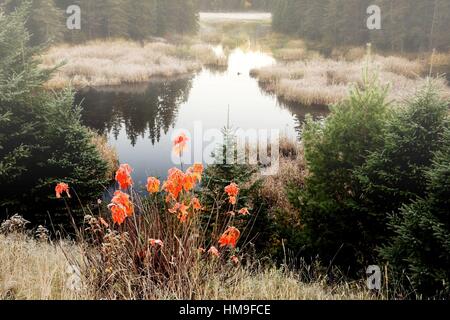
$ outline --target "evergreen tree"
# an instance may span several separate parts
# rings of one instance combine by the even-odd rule
[[[297,35],[308,39],[319,40],[324,46],[348,45],[363,45],[370,41],[380,48],[398,51],[428,51],[434,48],[442,50],[448,50],[450,43],[450,38],[446,29],[449,22],[450,10],[450,3],[445,0],[374,0],[277,0],[273,6],[273,26],[276,31]],[[368,30],[366,23],[368,18],[367,8],[374,3],[381,8],[382,30]]]
[[[30,44],[37,45],[50,42],[57,42],[62,40],[65,26],[63,18],[63,12],[58,8],[53,0],[31,0],[31,13],[26,24],[27,29],[30,30],[31,35]],[[7,12],[11,12],[22,5],[25,2],[29,2],[26,0],[6,0],[4,7]]]
[[[303,28],[305,37],[314,40],[318,40],[322,39],[322,30],[321,26],[319,22],[323,22],[326,10],[327,0],[316,0],[308,3],[308,5],[303,15],[304,19]]]
[[[258,166],[246,164],[245,158],[237,158],[244,156],[238,154],[236,137],[233,130],[227,126],[223,131],[224,139],[223,143],[218,145],[214,154],[215,163],[207,167],[204,174],[202,192],[202,202],[209,208],[213,208],[212,212],[208,211],[202,218],[203,223],[210,233],[212,238],[217,238],[229,224],[230,220],[233,220],[233,224],[242,232],[241,239],[249,241],[261,252],[271,244],[266,241],[272,233],[273,224],[262,203],[257,191],[261,186],[261,180],[254,180],[255,173],[258,171]],[[231,183],[236,183],[240,189],[237,204],[235,205],[230,204],[224,190]],[[240,215],[238,211],[245,207],[250,208],[251,214],[247,216]],[[230,213],[234,211],[234,216]]]
[[[370,151],[376,150],[381,145],[381,133],[384,127],[387,114],[386,91],[379,88],[374,81],[366,80],[366,84],[363,89],[354,88],[348,99],[332,108],[331,115],[324,121],[307,120],[302,133],[308,169],[310,173],[305,182],[306,187],[291,192],[291,199],[294,205],[300,208],[302,218],[305,255],[312,257],[319,256],[326,263],[332,262],[345,268],[356,267],[350,271],[355,272],[361,266],[367,265],[370,259],[376,255],[371,244],[366,241],[366,236],[370,229],[372,223],[369,216],[361,213],[359,206],[360,200],[359,182],[353,171],[364,163]]]
[[[101,32],[102,36],[110,38],[121,37],[127,37],[129,33],[129,24],[133,23],[135,24],[139,24],[147,20],[135,20],[139,17],[133,16],[131,21],[131,16],[127,15],[129,14],[128,7],[133,7],[137,4],[131,3],[130,5],[127,0],[106,0],[100,1],[96,0],[101,4],[102,9],[100,13],[101,13],[101,17],[103,29]]]
[[[49,72],[40,70],[35,56],[39,52],[28,47],[30,37],[24,25],[29,13],[29,5],[22,5],[7,15],[0,11],[0,54],[5,58],[0,61],[0,120],[3,124],[0,128],[0,213],[3,217],[18,212],[33,222],[40,223],[48,222],[47,215],[51,217],[53,223],[71,224],[65,205],[55,199],[54,189],[57,182],[68,182],[77,194],[71,207],[77,207],[79,201],[91,201],[102,195],[103,187],[109,182],[106,176],[107,167],[95,147],[91,142],[91,136],[87,129],[81,125],[79,109],[73,109],[73,95],[69,90],[56,94],[43,90],[43,83],[49,79]]]
[[[442,149],[436,153],[431,168],[426,172],[427,184],[427,196],[403,207],[399,214],[393,216],[391,220],[390,225],[395,235],[390,244],[382,250],[382,255],[386,258],[395,277],[404,281],[405,286],[412,285],[418,293],[427,297],[433,297],[446,299],[450,298],[450,130],[448,127],[442,139]]]
[[[363,198],[367,201],[368,213],[374,216],[374,221],[384,221],[386,213],[391,213],[398,210],[402,205],[425,195],[426,191],[426,172],[431,165],[434,153],[440,148],[442,135],[449,123],[447,118],[448,108],[448,103],[439,99],[439,95],[435,90],[431,81],[403,108],[398,109],[387,123],[383,133],[383,142],[380,148],[369,155],[363,166],[356,171],[361,183]],[[380,235],[385,236],[380,229]]]
[[[129,22],[129,35],[134,39],[145,39],[149,37],[157,34],[157,0],[143,0],[141,1],[136,1],[129,9],[129,17],[134,20]]]

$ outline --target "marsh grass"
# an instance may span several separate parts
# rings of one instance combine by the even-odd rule
[[[377,73],[381,84],[390,86],[390,100],[402,100],[415,93],[424,83],[422,76],[426,73],[426,65],[418,60],[412,61],[402,57],[373,55],[352,61],[328,59],[318,56],[308,60],[290,63],[283,63],[251,71],[251,75],[257,78],[264,89],[277,95],[285,100],[297,102],[307,105],[328,105],[341,101],[346,98],[352,85],[362,86],[363,78],[363,70],[368,66],[371,71]],[[450,89],[444,79],[438,79],[437,84],[443,93],[444,97],[450,97]]]
[[[226,67],[228,64],[228,58],[225,52],[222,50],[212,48],[210,45],[199,43],[201,44],[196,44],[191,47],[190,51],[194,58],[200,61],[203,65],[215,67]]]
[[[41,67],[47,69],[59,67],[50,81],[46,82],[46,87],[54,89],[64,88],[69,85],[79,88],[87,86],[106,86],[147,82],[155,77],[173,77],[199,70],[204,65],[226,65],[226,58],[216,55],[215,51],[208,45],[176,45],[163,42],[155,42],[141,43],[124,40],[106,40],[104,41],[94,41],[75,46],[61,45],[50,48],[41,58]]]
[[[450,67],[450,52],[434,52],[434,53],[427,57],[426,58],[428,62],[429,60],[430,65],[437,67]]]

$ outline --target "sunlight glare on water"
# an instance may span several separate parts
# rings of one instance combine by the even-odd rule
[[[226,126],[229,108],[230,125],[235,129],[262,129],[267,130],[278,129],[283,136],[297,137],[298,118],[289,109],[279,103],[276,97],[264,93],[257,81],[249,75],[251,69],[274,64],[275,60],[269,55],[258,51],[235,49],[229,54],[229,66],[224,72],[205,69],[194,75],[183,79],[154,81],[138,89],[122,88],[95,89],[79,94],[79,100],[84,99],[84,119],[87,125],[107,135],[110,143],[117,149],[121,163],[129,163],[135,170],[133,175],[137,184],[144,184],[148,176],[166,177],[168,169],[174,166],[171,158],[172,136],[175,130],[180,129],[193,133],[194,123],[200,123],[204,132],[210,128],[221,129]],[[195,142],[203,137],[194,136]],[[210,143],[204,142],[203,149]],[[216,51],[222,49],[217,46]]]

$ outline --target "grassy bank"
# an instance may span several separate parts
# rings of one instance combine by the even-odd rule
[[[59,45],[51,48],[43,54],[41,67],[47,69],[58,67],[51,80],[47,82],[46,87],[53,89],[58,89],[71,85],[77,88],[88,86],[99,86],[142,83],[156,77],[170,77],[184,74],[201,69],[202,66],[223,66],[227,64],[227,57],[216,53],[211,46],[199,43],[191,45],[176,45],[163,42],[148,42],[144,43],[122,40],[98,40],[79,45]]]
[[[248,239],[241,238],[238,252],[231,248],[220,248],[217,257],[206,251],[216,240],[208,238],[208,226],[215,226],[212,222],[205,225],[201,217],[209,216],[209,220],[223,219],[222,207],[228,207],[228,202],[221,194],[213,201],[220,207],[195,211],[184,224],[163,203],[159,196],[142,197],[135,194],[133,198],[135,216],[131,217],[121,226],[111,223],[108,212],[92,212],[87,208],[84,224],[80,228],[79,241],[59,240],[49,241],[46,233],[25,230],[26,222],[19,219],[8,220],[0,229],[0,299],[192,299],[196,300],[225,299],[275,300],[279,299],[300,300],[377,299],[383,298],[366,289],[365,280],[346,282],[344,277],[336,273],[331,280],[320,265],[296,264],[295,268],[283,264],[276,267],[270,257],[256,258]],[[285,187],[289,183],[303,184],[306,173],[302,147],[288,137],[280,140],[280,169],[278,174],[264,178],[260,192],[265,202],[271,204],[270,213],[279,224],[299,221],[296,210],[290,207]],[[163,240],[163,246],[158,249],[147,243],[152,236]],[[221,224],[225,226],[237,223],[244,217],[227,217]],[[70,266],[78,267],[80,281],[73,286],[74,269]],[[279,208],[290,209],[290,214],[276,217]],[[248,216],[249,224],[260,214],[255,211]],[[232,254],[239,258],[236,264],[229,260]],[[194,197],[193,190],[191,194],[183,191],[183,197]],[[211,233],[215,234],[223,232],[221,228]],[[257,173],[253,179],[262,179]]]
[[[83,248],[79,245],[64,241],[54,243],[40,242],[24,235],[18,234],[6,237],[0,235],[0,262],[2,266],[0,273],[0,299],[43,300],[60,300],[115,298],[105,293],[104,297],[96,291],[94,284],[89,282],[92,271],[81,268],[83,283],[79,290],[72,290],[68,284],[71,274],[69,266],[76,262],[83,266]],[[247,299],[274,300],[279,299],[302,300],[371,299],[376,298],[368,290],[364,289],[364,283],[351,283],[333,286],[327,285],[325,278],[312,283],[301,282],[300,274],[272,267],[254,266],[253,268],[247,267],[240,267],[229,271],[228,280],[223,282],[224,275],[212,274],[204,281],[193,282],[185,285],[191,286],[192,292],[196,294],[194,299]],[[155,289],[147,298],[152,299],[170,299],[185,298],[172,288],[160,287]],[[124,298],[133,298],[133,293],[128,291],[129,297],[116,296],[117,299]],[[188,287],[178,290],[184,292],[191,289]]]
[[[361,50],[354,50],[345,58],[327,58],[317,55],[295,62],[283,62],[273,66],[252,70],[252,75],[257,78],[265,89],[287,100],[309,105],[327,105],[342,101],[348,96],[350,87],[355,84],[361,86],[363,82],[363,70],[368,67],[373,72],[377,73],[381,85],[390,87],[389,100],[401,101],[417,92],[424,84],[423,76],[427,71],[427,66],[421,60],[409,60],[403,57],[374,55],[369,57],[365,56],[360,57]],[[441,79],[438,84],[443,93],[444,98],[450,97],[450,89],[445,80]],[[301,49],[289,49],[294,51]]]

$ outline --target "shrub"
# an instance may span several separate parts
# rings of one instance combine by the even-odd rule
[[[310,174],[307,178],[305,188],[294,194],[293,200],[301,210],[302,222],[304,226],[303,241],[309,255],[316,253],[327,262],[331,261],[338,265],[357,269],[379,262],[379,250],[393,235],[388,229],[389,215],[394,213],[390,226],[395,231],[397,247],[384,252],[386,257],[400,268],[405,265],[393,259],[393,251],[398,250],[400,256],[409,261],[408,253],[404,256],[402,244],[410,243],[418,251],[410,255],[423,255],[421,236],[432,230],[445,235],[445,228],[434,218],[434,226],[429,220],[440,211],[433,208],[433,200],[417,200],[429,198],[429,185],[430,167],[436,166],[435,154],[443,148],[444,132],[449,128],[448,103],[442,100],[432,80],[405,105],[390,112],[386,107],[382,90],[369,86],[359,94],[355,90],[347,102],[334,109],[330,118],[322,122],[307,121],[304,131],[305,153]],[[427,281],[426,275],[421,279],[416,265],[409,268],[415,269],[418,286]],[[434,261],[423,261],[422,268],[434,268]],[[446,187],[445,175],[440,178],[437,188]],[[432,275],[441,281],[447,279],[442,273]],[[439,247],[442,252],[446,252],[445,241]],[[403,231],[411,225],[419,229]],[[429,288],[438,288],[435,281]],[[445,236],[433,235],[442,240]],[[425,228],[424,233],[418,232],[421,228]],[[441,253],[445,260],[446,253]]]
[[[331,108],[331,114],[327,119],[320,121],[307,120],[303,130],[303,140],[309,176],[306,178],[305,187],[291,190],[291,202],[301,210],[305,255],[314,256],[318,255],[325,263],[332,262],[345,267],[363,265],[371,254],[372,247],[365,241],[366,235],[371,232],[371,222],[369,217],[361,212],[359,206],[359,187],[357,178],[354,173],[355,169],[364,163],[370,151],[376,150],[381,145],[381,135],[388,113],[388,105],[385,100],[386,91],[378,86],[375,82],[366,77],[365,85],[361,89],[354,88],[349,97],[343,102]]]
[[[228,183],[215,198],[212,204],[229,204],[236,213],[232,215],[218,216],[217,205],[209,207],[197,197],[197,185],[203,180],[203,164],[195,164],[185,171],[175,168],[170,169],[167,180],[163,183],[153,177],[148,178],[147,189],[150,197],[143,198],[133,192],[132,168],[126,164],[122,164],[116,173],[116,180],[121,188],[115,192],[109,207],[112,219],[90,215],[86,216],[86,232],[81,234],[80,240],[89,240],[86,244],[86,269],[95,271],[90,274],[89,282],[93,284],[96,294],[108,294],[110,298],[132,297],[134,299],[144,299],[155,296],[155,290],[165,289],[174,296],[192,299],[203,292],[201,288],[209,275],[218,274],[224,282],[233,274],[229,270],[239,266],[242,256],[240,249],[245,246],[246,240],[237,227],[242,217],[248,214],[236,210],[240,204],[240,186]],[[186,146],[187,136],[181,133],[174,141],[174,153],[182,154]],[[211,224],[213,228],[213,233],[208,232]],[[201,221],[206,217],[207,222]]]
[[[435,153],[432,166],[425,172],[427,187],[427,196],[403,207],[398,214],[393,215],[390,221],[390,226],[395,234],[390,244],[383,248],[382,255],[388,262],[396,277],[401,278],[410,284],[418,293],[428,297],[437,297],[449,299],[450,295],[450,160],[450,129],[447,128],[444,137],[440,139],[443,145],[442,150]]]
[[[417,198],[425,196],[427,187],[426,173],[433,162],[434,153],[442,147],[442,136],[445,129],[448,125],[447,108],[447,103],[439,98],[439,93],[436,89],[433,82],[429,81],[427,85],[423,88],[403,107],[396,110],[388,121],[382,133],[383,141],[380,147],[369,155],[363,165],[354,172],[360,181],[361,189],[360,209],[367,215],[371,217],[372,225],[371,233],[366,235],[366,240],[379,245],[388,238],[389,234],[387,228],[387,214],[398,211],[404,204],[408,204]]]
[[[213,237],[221,230],[230,218],[230,215],[237,215],[236,224],[243,232],[242,237],[261,249],[266,245],[267,233],[271,226],[265,211],[258,199],[258,190],[262,183],[260,179],[255,179],[255,175],[258,170],[258,166],[246,164],[245,160],[237,158],[236,138],[232,129],[226,127],[223,131],[224,139],[224,143],[217,146],[216,150],[214,154],[215,159],[215,163],[207,167],[205,171],[205,176],[202,185],[202,199],[208,207],[213,208],[212,216],[209,215],[203,216],[202,221],[203,225],[207,225],[209,230]],[[224,189],[231,183],[235,183],[239,185],[238,206],[229,203],[228,199],[224,197]],[[243,208],[247,208],[251,214],[243,216],[237,213]],[[234,157],[234,161],[230,161],[229,157]]]

